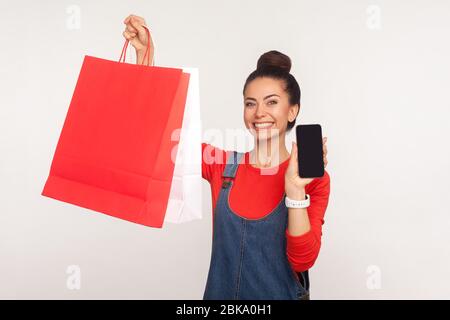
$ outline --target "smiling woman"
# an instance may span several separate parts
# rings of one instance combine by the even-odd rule
[[[213,227],[213,245],[210,269],[203,299],[309,299],[309,280],[308,271],[314,264],[319,254],[324,216],[328,203],[331,179],[326,171],[323,177],[312,179],[303,179],[298,176],[297,156],[295,143],[291,156],[285,147],[285,135],[293,128],[300,109],[300,87],[290,72],[290,58],[277,51],[270,51],[260,57],[255,71],[250,74],[244,86],[244,123],[255,139],[255,147],[251,152],[240,153],[225,151],[203,143],[203,156],[202,175],[211,184],[214,220]],[[290,199],[303,200],[307,194],[311,200],[308,208],[287,208],[283,200],[287,195]],[[325,139],[323,149],[326,164]],[[223,183],[224,179],[229,179],[230,183]]]
[[[321,244],[322,227],[330,193],[330,178],[326,170],[323,177],[305,179],[298,176],[297,148],[294,142],[291,155],[285,145],[286,134],[293,128],[300,109],[300,88],[294,76],[290,74],[291,59],[279,51],[268,51],[258,59],[257,69],[250,74],[245,83],[243,92],[244,98],[243,118],[246,127],[254,137],[255,148],[248,152],[225,151],[208,144],[202,143],[202,176],[211,184],[213,212],[213,241],[209,272],[203,298],[224,300],[233,299],[284,299],[288,300],[309,299],[309,280],[308,271],[317,259]],[[145,22],[143,18],[130,15],[125,20],[126,28],[124,35],[136,49],[137,63],[144,63],[142,50],[150,40],[142,26]],[[308,194],[310,205],[296,208],[286,206],[285,199],[303,201]],[[323,148],[325,167],[327,152],[324,137]],[[153,51],[149,56],[153,61]]]

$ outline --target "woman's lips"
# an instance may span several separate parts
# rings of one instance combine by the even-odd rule
[[[253,125],[254,129],[258,130],[263,129],[267,129],[272,127],[274,123],[275,122],[261,122],[257,123],[253,123]]]

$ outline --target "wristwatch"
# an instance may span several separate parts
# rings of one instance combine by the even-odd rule
[[[309,207],[310,203],[310,197],[307,193],[306,195],[306,199],[304,200],[295,200],[291,199],[286,196],[285,199],[285,203],[288,208],[305,208]]]

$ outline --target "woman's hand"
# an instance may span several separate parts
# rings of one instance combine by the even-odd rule
[[[295,142],[293,142],[291,155],[288,167],[285,174],[285,192],[287,196],[291,199],[298,200],[305,200],[305,189],[306,185],[310,183],[314,178],[301,178],[298,173],[298,153],[297,146]],[[324,167],[326,167],[328,162],[327,159],[327,146],[326,148],[327,137],[323,137],[323,155]]]
[[[136,64],[143,64],[144,57],[149,41],[150,41],[150,50],[149,55],[150,65],[152,64],[154,56],[154,45],[150,34],[150,39],[149,39],[146,31],[143,25],[147,25],[146,24],[145,20],[141,17],[134,15],[130,15],[123,21],[126,26],[123,34],[124,38],[128,40],[135,49],[137,59]]]

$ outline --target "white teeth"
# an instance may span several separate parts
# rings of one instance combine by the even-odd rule
[[[257,128],[267,128],[272,126],[274,124],[271,122],[267,122],[269,123],[254,123],[254,126]]]

